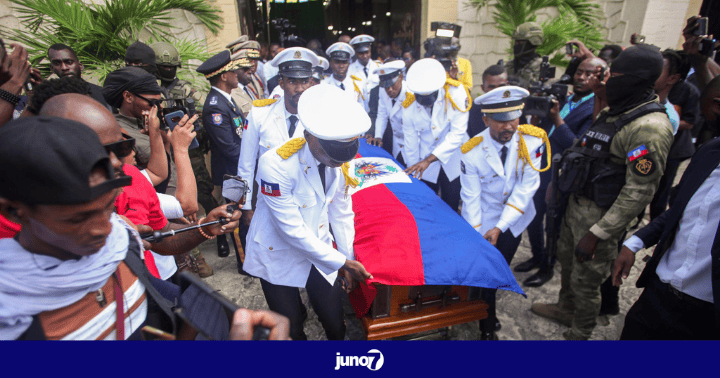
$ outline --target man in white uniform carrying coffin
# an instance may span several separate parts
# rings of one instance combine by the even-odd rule
[[[370,120],[361,105],[355,102],[335,86],[317,85],[306,90],[300,98],[298,106],[298,116],[304,128],[303,138],[298,137],[266,152],[259,160],[256,178],[260,188],[256,209],[247,238],[247,247],[244,270],[259,278],[269,308],[288,317],[291,325],[290,335],[294,339],[307,339],[303,329],[303,308],[298,291],[301,286],[306,288],[312,305],[329,339],[342,340],[346,334],[341,300],[342,292],[337,281],[339,269],[343,269],[343,285],[349,292],[357,281],[372,278],[360,262],[354,261],[353,245],[355,234],[351,195],[347,194],[347,185],[356,185],[348,176],[346,163],[356,156],[359,146],[359,138],[370,128]],[[338,249],[333,248],[333,239]]]

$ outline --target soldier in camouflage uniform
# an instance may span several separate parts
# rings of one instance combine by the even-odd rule
[[[613,63],[606,86],[608,108],[601,111],[587,132],[570,148],[564,153],[558,187],[560,191],[571,192],[561,227],[557,248],[557,259],[561,265],[561,286],[558,303],[550,304],[534,303],[530,310],[540,316],[549,318],[571,327],[563,336],[567,339],[576,340],[589,339],[596,324],[601,303],[600,288],[603,281],[609,277],[612,264],[618,253],[618,243],[627,231],[631,223],[653,198],[664,170],[669,149],[673,142],[672,125],[653,91],[654,84],[663,70],[663,58],[658,50],[646,45],[627,48]]]
[[[157,74],[161,86],[166,90],[164,108],[174,108],[179,100],[184,108],[197,113],[195,107],[199,98],[189,82],[176,78],[177,69],[182,66],[178,50],[171,44],[164,42],[159,42],[151,45],[156,54]],[[195,175],[197,187],[198,201],[203,207],[206,213],[219,206],[217,202],[212,195],[213,185],[205,163],[205,156],[209,150],[209,141],[199,119],[196,123],[196,138],[200,144],[199,148],[190,149],[189,154],[193,171]],[[197,264],[198,274],[203,278],[213,274],[212,268],[205,262],[204,258],[197,248],[190,252],[191,264]],[[221,248],[229,254],[229,246],[226,237],[218,237],[218,254],[222,254]],[[188,262],[178,261],[178,266]]]
[[[508,62],[504,65],[506,69],[510,82],[529,90],[530,83],[539,81],[542,58],[536,53],[536,49],[543,41],[543,31],[540,25],[534,22],[527,22],[520,25],[513,34],[513,51],[514,59]]]

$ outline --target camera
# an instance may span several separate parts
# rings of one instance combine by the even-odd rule
[[[291,30],[294,30],[296,26],[290,23],[288,19],[279,18],[277,19],[271,20],[271,24],[274,28],[278,30],[279,34],[279,41],[282,47],[286,47],[285,43],[289,38],[288,34],[289,34]]]
[[[551,67],[548,61],[548,56],[543,56],[541,65],[539,82],[535,82],[529,89],[531,95],[526,98],[524,112],[525,115],[537,116],[541,118],[546,117],[553,105],[553,100],[564,101],[567,95],[568,85],[571,79],[569,75],[565,75],[556,83],[549,85],[544,84],[555,77],[556,67]]]
[[[459,38],[461,26],[446,22],[436,22],[431,22],[431,31],[435,32],[435,36],[427,39],[424,43],[424,47],[426,51],[426,57],[434,57],[442,64],[446,71],[450,71],[453,61],[456,61],[460,46],[452,43],[453,38]]]
[[[577,50],[577,45],[573,43],[569,43],[565,45],[567,55],[573,55]]]

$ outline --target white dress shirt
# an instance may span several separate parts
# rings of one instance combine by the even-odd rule
[[[673,242],[659,262],[656,272],[662,282],[670,284],[677,290],[696,298],[713,303],[713,296],[711,276],[712,260],[711,251],[720,222],[720,164],[708,177],[698,189],[688,203],[678,225],[678,230]],[[635,253],[645,247],[641,239],[634,235],[623,244]]]

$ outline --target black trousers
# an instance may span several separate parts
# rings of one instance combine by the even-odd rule
[[[708,302],[692,301],[683,300],[672,292],[668,284],[662,282],[656,276],[648,285],[626,315],[624,326],[620,339],[625,340],[720,340],[720,317],[714,305]]]
[[[555,263],[554,261],[549,264],[545,247],[545,216],[547,212],[546,192],[551,180],[551,172],[547,171],[540,173],[540,186],[533,196],[533,200],[536,211],[536,215],[532,222],[528,225],[527,230],[532,252],[533,260],[541,264],[541,269],[552,268]]]
[[[650,204],[650,220],[654,219],[661,215],[667,208],[669,201],[670,194],[674,180],[680,164],[685,159],[668,159],[665,171],[664,171],[657,191],[653,199]]]
[[[344,293],[336,279],[335,285],[330,285],[313,265],[306,284],[306,288],[311,304],[321,323],[329,340],[344,340],[346,329],[341,297]],[[266,280],[260,279],[263,292],[270,310],[288,317],[290,324],[290,337],[294,340],[308,340],[303,330],[304,316],[305,309],[299,293],[299,288],[272,284]]]
[[[495,246],[501,253],[509,265],[512,260],[521,241],[522,235],[515,237],[509,229],[500,235]],[[493,328],[497,319],[496,314],[496,297],[497,289],[487,289],[483,288],[481,294],[481,299],[489,305],[488,312],[488,318],[480,321],[482,331],[488,332]]]
[[[453,210],[457,212],[459,207],[461,186],[459,177],[451,181],[449,180],[442,167],[441,166],[437,182],[438,183],[432,183],[428,181],[421,180],[427,185],[436,193],[440,192],[440,195],[443,201],[447,203]]]

